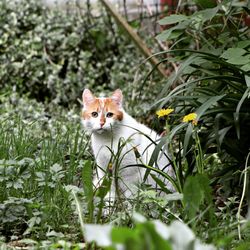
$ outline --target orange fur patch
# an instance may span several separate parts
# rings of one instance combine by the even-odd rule
[[[87,105],[85,110],[83,112],[82,110],[82,115],[83,119],[90,119],[91,117],[92,112],[98,112],[98,113],[102,112],[101,118],[101,122],[105,122],[106,119],[104,115],[105,114],[108,112],[110,112],[114,114],[113,118],[120,121],[123,119],[123,112],[120,111],[117,104],[110,98],[105,98],[103,99],[99,98],[95,98],[95,101],[94,101]]]

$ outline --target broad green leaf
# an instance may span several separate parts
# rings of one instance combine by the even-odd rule
[[[156,39],[161,40],[159,41],[164,41],[168,40],[171,34],[174,29],[172,28],[168,29],[163,31],[163,32],[156,36]]]
[[[222,58],[226,59],[230,59],[239,57],[245,54],[247,51],[241,48],[230,48],[226,50],[221,56]]]
[[[242,70],[246,72],[250,72],[250,63],[248,63],[244,65],[241,67]]]
[[[237,47],[240,48],[244,49],[245,48],[249,46],[250,46],[250,41],[248,40],[244,40],[246,41],[241,41],[237,43]]]
[[[160,25],[168,25],[177,23],[183,21],[188,20],[189,18],[188,16],[182,15],[172,14],[174,15],[172,15],[165,17],[162,19],[158,21]]]
[[[218,7],[214,7],[216,8],[210,8],[196,12],[194,13],[192,17],[201,17],[203,22],[210,20],[215,16],[218,11]]]
[[[232,64],[235,65],[242,65],[250,63],[250,55],[247,55],[243,56],[233,57],[227,60],[227,62]]]
[[[209,185],[209,180],[207,176],[199,174],[196,174],[198,175],[188,177],[184,185],[183,193],[184,197],[183,200],[185,208],[190,219],[194,218],[194,217],[199,210],[200,205],[207,201],[208,205],[210,205],[212,201],[211,192],[211,188]]]
[[[123,246],[123,249],[130,250],[139,250],[150,249],[155,250],[162,249],[171,250],[170,244],[166,239],[161,237],[161,236],[158,232],[155,227],[155,224],[147,221],[146,221],[142,223],[137,223],[136,227],[132,229],[122,227],[118,228],[113,228],[111,234],[112,239],[113,243],[120,244]]]
[[[124,227],[120,227],[118,228],[113,228],[111,232],[111,238],[114,243],[122,243],[122,244],[126,243],[127,240],[133,240],[137,237],[136,236],[138,237],[132,229]]]

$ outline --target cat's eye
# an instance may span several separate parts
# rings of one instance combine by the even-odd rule
[[[97,112],[93,112],[91,113],[92,117],[96,118],[97,116],[98,118],[98,113]]]
[[[108,112],[106,115],[107,118],[109,118],[113,117],[113,113],[112,112]]]

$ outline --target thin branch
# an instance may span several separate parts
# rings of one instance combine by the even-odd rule
[[[109,0],[101,0],[101,2],[105,7],[111,14],[118,24],[124,28],[126,32],[129,36],[134,42],[135,44],[141,51],[144,55],[145,57],[149,58],[150,63],[155,67],[156,67],[159,72],[162,76],[167,77],[166,71],[164,69],[157,59],[154,57],[149,49],[139,36],[131,27],[127,22],[114,8],[108,1]]]

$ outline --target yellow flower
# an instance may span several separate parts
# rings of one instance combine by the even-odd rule
[[[196,121],[197,115],[196,113],[191,113],[183,117],[183,118],[182,122],[186,122],[193,121],[191,122],[195,125],[197,125],[197,119]]]
[[[162,117],[167,116],[175,110],[173,109],[170,108],[166,109],[161,109],[156,112],[156,114],[158,117],[158,118]]]

